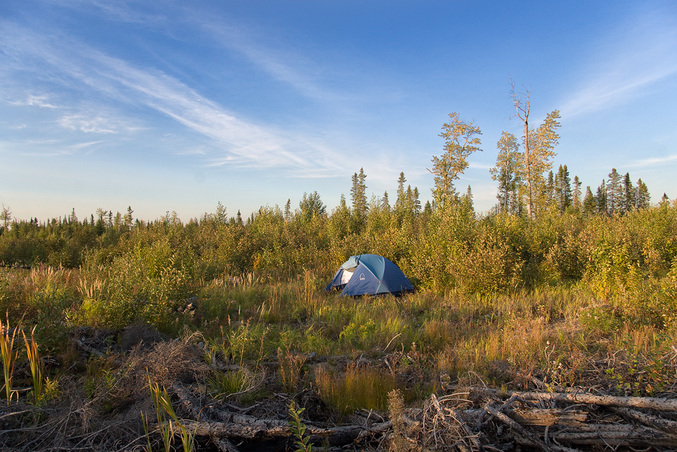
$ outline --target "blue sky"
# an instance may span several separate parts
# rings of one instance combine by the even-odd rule
[[[215,210],[220,201],[232,216],[240,209],[245,216],[263,206],[297,206],[304,192],[318,192],[331,211],[343,194],[350,200],[351,175],[364,167],[369,196],[387,192],[394,201],[398,175],[403,170],[410,185],[418,187],[423,201],[431,198],[431,157],[442,153],[441,127],[452,111],[481,127],[483,152],[471,155],[470,166],[457,184],[460,191],[471,185],[477,211],[486,211],[495,204],[496,186],[488,171],[496,163],[496,144],[502,131],[521,133],[511,100],[510,79],[530,93],[533,125],[540,123],[548,112],[559,108],[562,118],[555,168],[562,163],[594,190],[613,168],[647,184],[654,203],[665,193],[677,199],[677,3],[673,1],[583,1],[549,2],[308,0],[184,1],[27,0],[0,2],[0,201],[18,219],[59,217],[75,211],[81,218],[101,209],[124,212],[130,205],[138,218],[153,220],[175,210],[184,221]]]

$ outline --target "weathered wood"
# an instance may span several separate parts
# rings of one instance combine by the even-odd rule
[[[255,419],[250,416],[241,416],[235,415],[230,422],[196,421],[185,419],[180,421],[188,430],[197,436],[202,436],[211,438],[213,442],[224,438],[255,439],[259,440],[290,437],[291,433],[289,425],[286,421],[266,419]],[[355,425],[343,426],[328,428],[322,428],[306,425],[306,433],[312,437],[319,437],[327,440],[330,446],[343,446],[370,435],[382,433],[390,429],[390,422],[375,424],[369,428]]]
[[[546,444],[541,440],[518,423],[502,412],[491,405],[487,405],[485,408],[487,412],[510,427],[514,435],[517,442],[523,445],[540,448],[538,449],[548,452],[553,452],[558,450],[557,447],[552,447]]]
[[[587,420],[587,414],[585,411],[577,410],[553,409],[517,409],[507,412],[509,416],[522,425],[535,426],[552,426],[554,425],[576,427],[581,425]]]
[[[186,419],[181,419],[180,423],[197,436],[204,436],[212,438],[232,438],[255,439],[267,439],[290,436],[291,432],[288,423],[284,421],[265,419],[255,419],[248,417],[250,419],[235,419],[231,422],[197,421]]]
[[[526,392],[512,391],[507,394],[515,395],[520,398],[529,400],[562,401],[570,403],[593,404],[603,406],[611,406],[633,408],[651,409],[661,411],[677,411],[677,399],[671,399],[647,397],[625,397],[605,395],[595,395],[584,393],[556,393],[534,392]]]
[[[675,437],[648,427],[623,424],[594,424],[580,428],[575,431],[565,431],[555,432],[551,434],[553,440],[562,443],[581,445],[618,446],[635,447],[664,446],[674,447],[677,446],[677,439]]]
[[[239,452],[236,446],[231,443],[228,439],[224,438],[211,438],[212,442],[220,452]]]
[[[645,425],[662,431],[672,435],[677,435],[677,422],[635,410],[627,408],[614,408],[614,411],[627,419],[639,422]]]

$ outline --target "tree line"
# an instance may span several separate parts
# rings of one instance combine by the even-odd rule
[[[289,199],[283,208],[265,206],[244,219],[239,211],[232,217],[220,202],[214,212],[183,222],[175,212],[150,222],[134,218],[131,206],[123,213],[102,209],[80,220],[74,211],[59,218],[46,221],[13,219],[9,208],[3,206],[0,227],[0,262],[7,266],[45,265],[92,269],[118,265],[126,259],[144,259],[145,252],[153,256],[153,268],[166,265],[181,273],[186,281],[204,281],[223,276],[254,272],[284,279],[309,271],[327,278],[349,255],[367,253],[383,254],[398,264],[419,288],[443,293],[449,290],[486,293],[536,287],[540,284],[584,282],[606,296],[638,281],[635,277],[664,278],[671,270],[677,246],[673,239],[676,207],[664,196],[659,204],[652,206],[649,192],[641,179],[634,184],[629,174],[622,175],[614,168],[594,192],[589,185],[584,191],[577,175],[572,180],[566,164],[553,171],[553,160],[559,137],[559,112],[553,109],[537,127],[531,125],[529,97],[512,91],[517,115],[524,125],[521,138],[504,131],[497,144],[498,156],[491,174],[498,185],[496,206],[489,212],[478,215],[474,210],[471,186],[461,193],[455,185],[468,164],[468,157],[481,150],[481,129],[475,124],[463,121],[458,113],[451,113],[440,134],[444,141],[443,154],[432,157],[429,171],[435,180],[431,200],[422,203],[418,188],[408,184],[404,172],[400,172],[392,202],[388,192],[367,197],[367,175],[362,167],[351,178],[349,201],[343,194],[338,205],[330,211],[317,192],[305,193],[295,209]]]

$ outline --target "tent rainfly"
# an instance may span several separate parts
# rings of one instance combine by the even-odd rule
[[[405,292],[411,292],[415,289],[397,265],[382,256],[371,254],[363,254],[350,257],[338,270],[326,288],[327,291],[336,290],[341,291],[341,296],[350,296],[386,294],[400,295]]]

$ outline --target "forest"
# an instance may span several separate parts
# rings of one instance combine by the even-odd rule
[[[645,184],[613,170],[595,191],[570,178],[566,165],[552,169],[559,114],[556,110],[520,140],[504,132],[492,174],[498,185],[497,207],[485,214],[474,211],[471,187],[461,194],[453,184],[467,166],[467,156],[479,149],[481,130],[452,113],[442,130],[446,152],[432,159],[433,199],[422,205],[419,192],[401,172],[392,205],[387,193],[367,199],[367,176],[362,168],[352,176],[350,192],[330,213],[317,192],[303,195],[298,207],[263,207],[246,219],[219,203],[214,211],[185,222],[172,213],[150,222],[135,218],[131,207],[123,214],[101,209],[80,220],[75,212],[47,221],[13,219],[7,207],[0,218],[0,311],[4,316],[0,338],[4,375],[0,444],[9,450],[300,450],[340,448],[367,450],[513,450],[523,447],[547,450],[591,449],[608,447],[675,447],[677,373],[677,203],[664,196],[653,204]],[[377,253],[395,262],[416,286],[416,293],[401,296],[347,298],[323,291],[335,271],[350,255]],[[592,397],[589,408],[564,407],[564,398],[545,403],[546,396],[581,394]],[[546,424],[522,422],[536,411],[558,418]],[[642,424],[603,430],[632,418]],[[637,400],[653,401],[648,413]]]

